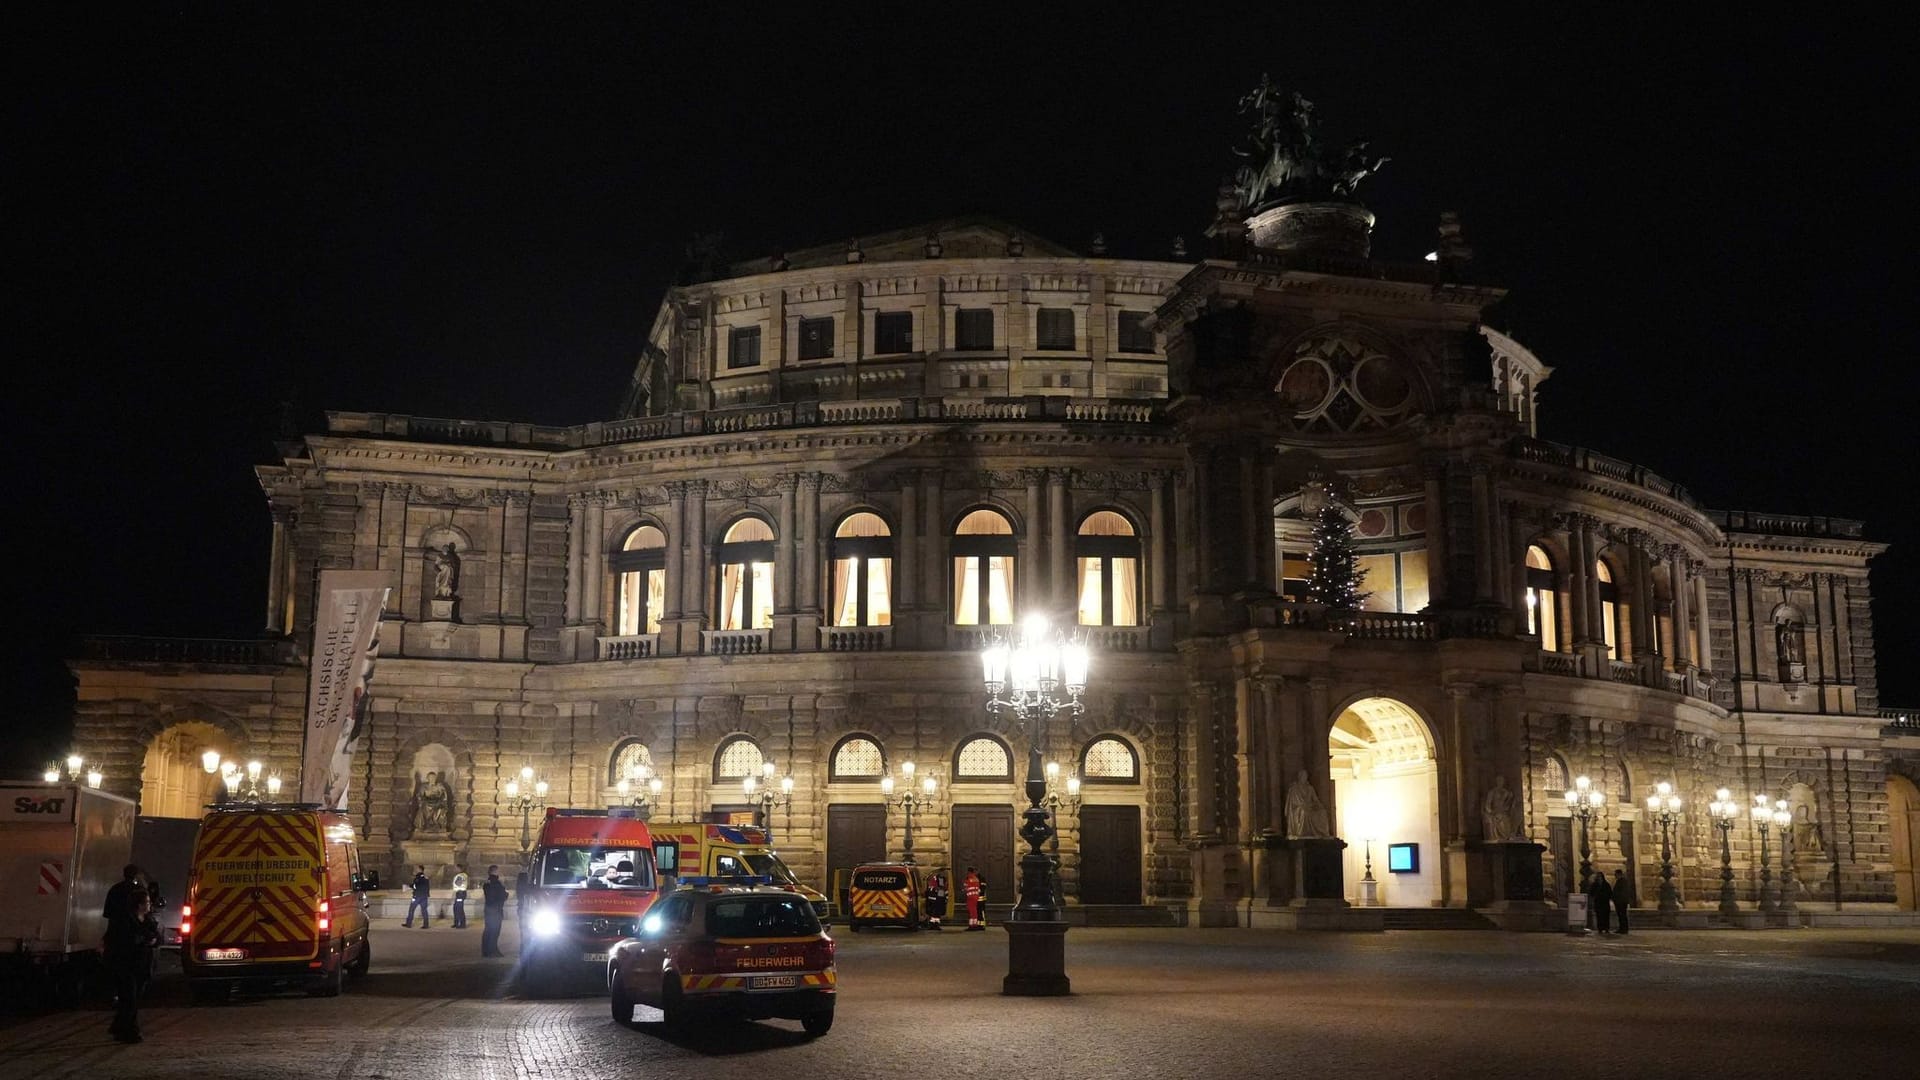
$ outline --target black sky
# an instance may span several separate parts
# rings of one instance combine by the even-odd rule
[[[1544,389],[1544,435],[1639,462],[1682,481],[1711,506],[1865,518],[1872,537],[1897,544],[1873,576],[1885,700],[1919,704],[1920,511],[1910,490],[1915,439],[1913,73],[1904,24],[1793,18],[1568,18],[1542,4],[1481,13],[1448,4],[1414,16],[1366,5],[1257,4],[1238,15],[1123,14],[1125,8],[851,6],[766,17],[741,4],[666,17],[658,5],[430,7],[289,15],[266,7],[77,12],[8,28],[13,79],[4,168],[10,259],[11,604],[21,642],[8,652],[7,771],[64,743],[65,657],[81,632],[249,637],[260,624],[268,522],[251,467],[271,458],[283,400],[306,431],[330,408],[573,424],[609,416],[690,234],[719,230],[743,258],[967,212],[992,212],[1075,247],[1100,230],[1116,255],[1162,256],[1177,233],[1196,245],[1237,133],[1232,103],[1264,71],[1315,99],[1333,135],[1365,135],[1394,160],[1363,192],[1379,218],[1376,253],[1412,259],[1430,249],[1439,212],[1460,211],[1484,275],[1514,289],[1502,317],[1558,371]]]

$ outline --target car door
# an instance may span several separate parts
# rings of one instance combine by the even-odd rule
[[[638,977],[629,981],[629,985],[638,987],[635,995],[638,1000],[657,1006],[659,1002],[661,981],[658,977],[669,951],[672,939],[684,921],[683,913],[692,901],[687,895],[672,895],[657,906],[657,921],[650,917],[644,920],[635,946],[627,952],[628,967]]]

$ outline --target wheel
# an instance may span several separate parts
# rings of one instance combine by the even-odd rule
[[[319,983],[308,992],[310,996],[326,997],[330,998],[339,996],[344,986],[347,965],[342,961],[336,963],[332,971],[322,975]]]
[[[625,984],[623,976],[617,970],[609,977],[610,1007],[612,1019],[621,1026],[632,1027],[635,1004]]]
[[[227,1001],[230,991],[230,986],[227,982],[219,980],[197,980],[190,980],[189,986],[192,1002],[196,1005],[208,1006],[222,1004]]]
[[[832,1008],[830,1008],[824,1011],[802,1018],[803,1029],[808,1036],[815,1038],[825,1035],[831,1028],[834,1016]]]
[[[906,928],[909,932],[918,931],[921,927],[920,916],[917,909],[910,907],[907,915]]]
[[[664,979],[661,996],[661,1008],[663,1023],[670,1030],[684,1029],[688,1019],[687,1008],[682,991],[680,981],[676,975],[669,974]]]
[[[849,918],[848,923],[848,927],[851,932],[858,933],[863,929],[862,923],[857,919]]]
[[[362,940],[361,951],[354,961],[348,967],[349,973],[357,979],[366,975],[370,968],[371,956],[370,935]]]

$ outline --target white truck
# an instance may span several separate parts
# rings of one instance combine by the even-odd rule
[[[0,784],[0,970],[13,989],[38,1000],[78,1003],[98,962],[106,924],[102,912],[107,892],[120,878],[131,856],[136,807],[128,798],[77,784],[16,782]]]

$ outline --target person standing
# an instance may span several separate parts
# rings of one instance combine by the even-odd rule
[[[983,904],[984,881],[979,877],[974,867],[968,866],[963,882],[963,891],[968,913],[968,931],[984,931]]]
[[[452,928],[459,929],[467,927],[465,904],[468,892],[469,878],[463,866],[456,866],[457,871],[453,879]]]
[[[499,948],[499,942],[508,890],[498,877],[498,865],[489,865],[487,878],[483,886],[483,922],[482,957],[499,957],[504,955]]]
[[[143,875],[140,867],[135,864],[126,864],[123,868],[123,878],[108,889],[103,906],[102,917],[107,920],[110,934],[117,921],[131,918],[132,893],[143,891],[140,879]]]
[[[424,866],[416,866],[416,873],[410,883],[411,899],[403,925],[410,928],[413,924],[413,916],[416,909],[420,912],[422,929],[427,928],[429,924],[430,881],[424,872]]]
[[[1629,921],[1628,914],[1633,895],[1633,891],[1623,869],[1615,871],[1612,887],[1612,900],[1619,934],[1625,937],[1629,932]]]
[[[935,930],[940,930],[948,907],[949,893],[945,875],[937,870],[927,880],[925,892],[924,909],[929,926]]]
[[[159,931],[146,891],[136,886],[122,894],[116,914],[111,917],[104,941],[106,965],[115,982],[115,1013],[109,1028],[109,1034],[122,1043],[137,1043],[142,1041],[137,1012],[137,1000],[152,976],[154,954],[159,942]]]
[[[1594,873],[1587,889],[1589,907],[1600,935],[1611,935],[1611,913],[1613,898],[1613,892],[1604,871]]]

